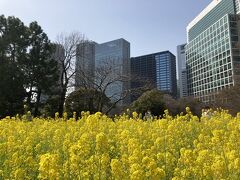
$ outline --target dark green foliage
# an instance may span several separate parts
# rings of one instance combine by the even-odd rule
[[[178,100],[179,106],[179,113],[183,112],[184,114],[186,111],[186,107],[189,107],[191,111],[194,115],[196,115],[200,117],[202,112],[202,107],[203,109],[204,105],[202,102],[195,98],[191,97],[184,97],[186,98],[182,98]]]
[[[27,80],[26,82],[26,86],[29,90],[28,97],[28,103],[29,107],[32,107],[31,100],[32,95],[36,93],[36,99],[34,102],[34,116],[40,115],[39,108],[41,105],[41,98],[43,93],[45,97],[51,94],[52,88],[57,85],[58,77],[58,69],[57,62],[53,58],[54,47],[49,41],[47,36],[36,22],[32,22],[29,27],[30,36],[29,39],[31,45],[29,51],[28,57],[25,61],[24,66],[25,64],[25,76]]]
[[[41,109],[41,115],[45,116],[46,117],[54,117],[56,112],[58,112],[59,102],[59,95],[56,94],[58,93],[54,94],[50,96],[49,97],[46,102]]]
[[[186,107],[189,107],[191,111],[194,115],[201,116],[201,111],[204,106],[204,104],[197,99],[193,98],[194,97],[189,97],[181,98],[177,100],[168,95],[164,95],[164,102],[166,106],[166,109],[168,109],[170,114],[174,116],[181,113],[185,114],[186,112]]]
[[[94,89],[87,89],[81,88],[73,92],[66,98],[65,109],[69,116],[72,116],[73,112],[76,112],[78,117],[79,117],[82,111],[89,111],[90,113],[94,113],[98,111],[100,106],[103,106],[103,109],[109,105],[110,101],[110,100],[106,95],[99,92]],[[100,103],[99,99],[101,98],[102,99],[101,102],[103,104],[98,104]]]
[[[0,118],[9,115],[14,115],[18,113],[23,113],[23,101],[25,96],[24,81],[24,74],[21,68],[22,61],[26,58],[26,48],[28,43],[26,27],[24,25],[18,18],[12,17],[5,18],[4,16],[0,16],[0,80],[1,78],[0,85]]]
[[[189,107],[194,115],[201,116],[201,110],[204,106],[203,103],[198,100],[191,97],[182,98],[177,100],[173,98],[169,95],[168,94],[164,94],[160,91],[155,89],[153,90],[145,92],[141,97],[140,97],[135,101],[133,103],[131,107],[131,110],[140,113],[144,114],[149,110],[150,110],[152,114],[156,116],[165,114],[164,113],[164,109],[168,109],[169,113],[174,116],[181,113],[186,113],[186,107]]]
[[[23,79],[20,73],[15,65],[15,63],[0,59],[0,64],[0,118],[2,118],[6,116],[12,116],[19,113],[23,113],[23,102],[25,95],[25,90],[23,86]]]
[[[44,103],[41,99],[42,95],[46,98],[51,94],[51,87],[56,86],[56,82],[58,81],[57,70],[57,62],[52,57],[54,49],[47,36],[36,22],[31,23],[28,28],[18,18],[12,17],[4,17],[3,14],[0,18],[0,61],[1,69],[0,76],[1,80],[0,87],[0,116],[12,115],[23,112],[23,107],[24,99],[27,99],[28,110],[33,111],[34,116],[39,115],[39,107]],[[33,96],[37,97],[34,100]],[[5,105],[5,110],[3,110]]]
[[[180,105],[178,101],[168,94],[164,94],[163,99],[163,100],[165,104],[166,109],[168,109],[170,115],[171,114],[173,116],[174,116],[180,113],[179,111],[180,109],[179,105]]]
[[[149,110],[151,111],[151,112],[154,116],[158,116],[163,114],[166,107],[163,99],[163,94],[161,91],[154,89],[155,90],[148,91],[146,92],[135,101],[133,103],[131,109],[136,112],[144,114]]]
[[[19,64],[16,64],[18,67],[26,57],[27,47],[29,46],[29,42],[28,37],[29,35],[27,27],[21,22],[18,18],[12,17],[5,18],[4,16],[0,16],[0,45],[1,57],[3,57],[8,60],[10,60]]]

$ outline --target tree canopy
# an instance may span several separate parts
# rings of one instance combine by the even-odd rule
[[[162,115],[164,114],[164,110],[167,109],[172,116],[182,113],[186,113],[185,111],[186,107],[189,107],[194,115],[201,116],[201,110],[203,106],[203,103],[196,99],[192,97],[181,98],[177,100],[167,94],[165,94],[159,90],[155,89],[148,91],[143,94],[137,100],[132,103],[131,108],[132,111],[135,111],[144,115],[146,112],[150,110],[153,115],[156,116]]]
[[[99,111],[99,98],[103,98],[103,100],[101,101],[103,108],[103,110],[109,106],[110,104],[110,100],[106,95],[101,93],[101,92],[94,90],[96,89],[91,89],[79,88],[79,89],[71,93],[66,99],[65,108],[68,115],[72,116],[72,112],[76,112],[78,117],[79,117],[82,111],[89,111],[90,113],[94,113],[98,111]]]
[[[150,110],[151,112],[154,116],[158,116],[163,114],[166,107],[165,108],[165,104],[163,100],[163,96],[164,94],[160,91],[156,89],[155,89],[148,91],[142,94],[137,100],[133,102],[131,109],[139,113],[141,113],[143,114]]]
[[[52,57],[54,49],[49,39],[37,22],[32,22],[29,26],[25,26],[21,20],[13,16],[7,17],[1,15],[0,19],[0,76],[1,80],[0,85],[0,116],[14,115],[23,112],[23,107],[24,103],[28,106],[28,110],[33,111],[34,115],[38,115],[43,93],[47,98],[47,96],[57,81],[58,77],[57,70],[57,62]]]
[[[226,88],[218,92],[219,93],[215,95],[215,101],[214,103],[209,106],[211,106],[215,108],[221,108],[229,110],[229,111],[232,115],[236,115],[239,112],[240,108],[240,86],[239,84],[235,84],[237,85],[227,88]]]

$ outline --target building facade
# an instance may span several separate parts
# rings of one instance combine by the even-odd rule
[[[133,77],[137,77],[143,80],[150,82],[152,85],[152,87],[156,88],[162,91],[171,95],[176,98],[177,96],[177,91],[176,70],[176,59],[174,55],[170,52],[168,51],[163,51],[165,52],[161,52],[142,56],[136,57],[131,58],[131,74]],[[135,89],[144,85],[144,84],[141,83],[145,81],[135,82],[135,81],[131,83],[131,89]],[[131,102],[137,99],[140,95],[136,95],[138,96],[132,96]]]
[[[218,91],[229,86],[233,86],[239,82],[239,77],[240,73],[239,69],[240,65],[240,44],[239,39],[240,31],[240,17],[237,13],[239,12],[239,0],[215,0],[198,15],[187,27],[188,41],[186,48],[186,61],[187,67],[188,89],[188,94],[196,97],[204,102],[209,102],[214,101],[215,95]]]
[[[157,88],[156,77],[156,63],[155,54],[148,54],[150,55],[146,55],[137,57],[132,57],[131,60],[131,78],[132,76],[131,85],[131,89],[138,89],[143,87],[147,85],[153,88]],[[131,94],[131,102],[135,101],[140,95],[141,97],[141,92],[140,90]]]
[[[156,55],[156,75],[157,89],[170,94],[171,95],[175,98],[177,97],[177,89],[176,70],[176,58],[171,52],[167,51]]]
[[[92,82],[94,78],[95,66],[95,47],[96,43],[91,41],[86,41],[82,43],[77,45],[76,63],[75,68],[76,68],[75,83],[75,88],[80,88],[78,87],[85,86],[90,87],[94,84],[90,83]],[[86,79],[89,79],[89,81],[86,81]]]
[[[107,78],[106,83],[108,83],[112,81],[114,81],[114,83],[112,83],[107,87],[106,92],[107,97],[108,97],[114,102],[123,97],[126,90],[127,91],[130,87],[130,81],[124,81],[122,80],[118,81],[117,79],[121,78],[125,75],[127,80],[127,76],[130,76],[130,43],[127,41],[123,39],[118,39],[112,41],[100,44],[96,44],[95,47],[95,64],[96,68],[110,68],[109,70],[111,71]],[[117,103],[121,106],[126,105],[124,104],[129,104],[131,98],[127,97]]]
[[[182,45],[177,46],[177,62],[178,76],[177,74],[178,80],[179,96],[180,98],[189,96],[188,95],[187,84],[187,77],[186,60],[186,44],[182,44]]]
[[[100,44],[91,41],[82,43],[78,45],[77,49],[76,66],[76,73],[75,84],[76,82],[75,88],[79,88],[89,82],[95,82],[91,84],[87,84],[87,88],[98,84],[103,87],[107,87],[105,92],[106,96],[110,98],[114,103],[119,99],[121,99],[125,91],[127,91],[130,87],[130,81],[123,81],[121,78],[124,76],[130,76],[130,43],[123,39],[118,39]],[[131,98],[126,97],[117,104],[121,106],[129,103]],[[89,78],[83,78],[85,74]],[[109,83],[111,85],[106,85]],[[106,75],[106,78],[103,77]]]

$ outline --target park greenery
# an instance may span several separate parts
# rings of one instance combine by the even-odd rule
[[[192,97],[176,99],[167,94],[156,89],[145,81],[140,83],[146,85],[140,89],[127,89],[121,94],[120,98],[113,102],[105,93],[111,84],[120,82],[127,83],[139,80],[130,75],[116,76],[116,68],[111,60],[106,60],[105,64],[95,69],[96,79],[81,70],[77,77],[83,86],[70,93],[69,89],[73,89],[76,72],[74,67],[77,54],[77,47],[78,43],[89,42],[81,33],[60,34],[57,38],[56,42],[51,42],[46,34],[37,22],[33,22],[26,26],[20,19],[12,16],[6,17],[2,15],[0,18],[0,80],[0,119],[9,116],[22,115],[29,111],[34,116],[53,117],[57,111],[61,118],[66,111],[70,117],[75,111],[77,116],[81,116],[81,111],[88,111],[91,113],[100,112],[110,115],[114,115],[114,112],[123,113],[130,110],[131,112],[135,111],[143,115],[147,112],[151,112],[153,116],[159,116],[164,114],[164,110],[168,109],[170,114],[174,116],[181,113],[185,113],[185,107],[190,107],[193,114],[200,116],[203,107],[208,106],[216,109],[221,107],[228,110],[232,115],[239,113],[239,86],[230,87],[217,94],[215,102],[204,104]],[[118,103],[123,101],[131,96],[138,97],[133,103],[122,107],[117,111],[113,110],[118,108]]]
[[[24,113],[24,105],[26,106],[28,111],[32,111],[35,116],[39,115],[39,111],[41,100],[43,97],[51,94],[53,88],[56,84],[58,77],[58,69],[57,62],[52,59],[52,53],[54,50],[54,45],[50,43],[50,41],[37,22],[33,22],[26,26],[17,18],[0,16],[0,80],[1,78],[0,87],[0,117],[3,117],[7,115],[14,115],[18,113],[20,114]]]
[[[115,73],[116,69],[109,60],[104,66],[96,68],[97,79],[82,72],[78,75],[82,86],[71,92],[68,90],[74,87],[74,78],[76,74],[74,60],[77,55],[76,48],[78,44],[87,41],[80,33],[63,34],[59,35],[56,42],[51,42],[39,24],[35,21],[26,26],[20,19],[13,17],[6,17],[2,15],[0,19],[0,179],[130,179],[134,180],[157,179],[240,179],[240,155],[239,151],[240,141],[240,109],[239,86],[230,87],[215,94],[215,101],[205,104],[192,97],[175,99],[167,93],[155,89],[150,85],[136,89],[128,89],[114,103],[105,93],[110,85],[116,82],[129,82],[137,79],[127,76],[107,76]],[[129,95],[137,99],[131,104],[121,107],[121,111],[113,113],[119,102],[123,102]]]

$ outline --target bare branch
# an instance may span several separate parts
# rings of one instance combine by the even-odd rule
[[[82,34],[78,32],[72,32],[74,33],[67,34],[63,34],[63,33],[57,36],[57,39],[55,43],[56,45],[56,49],[55,58],[58,62],[60,67],[60,84],[61,90],[59,110],[60,116],[63,112],[63,108],[65,100],[66,92],[67,94],[68,89],[74,85],[74,77],[76,72],[75,68],[75,64],[77,52],[77,45],[85,41],[85,36]]]

